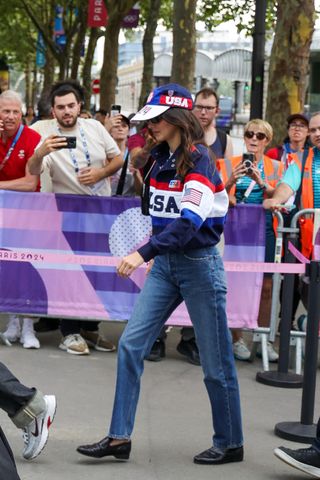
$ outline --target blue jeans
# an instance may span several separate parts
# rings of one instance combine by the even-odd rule
[[[239,391],[230,335],[227,325],[226,312],[226,284],[223,263],[215,246],[178,253],[170,253],[157,257],[135,305],[133,313],[121,337],[118,348],[118,358],[117,379],[112,418],[109,434],[111,438],[128,439],[132,433],[140,388],[140,379],[143,371],[144,361],[165,322],[178,305],[184,300],[194,327],[204,375],[204,382],[210,399],[214,429],[213,442],[214,446],[222,448],[236,448],[243,444]]]

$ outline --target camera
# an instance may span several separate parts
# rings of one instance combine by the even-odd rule
[[[117,115],[121,113],[121,105],[117,105],[115,104],[111,106],[111,108],[110,115],[113,116]]]
[[[245,167],[248,174],[252,174],[253,171],[252,168],[254,160],[254,154],[250,153],[244,153],[242,157],[242,162]]]

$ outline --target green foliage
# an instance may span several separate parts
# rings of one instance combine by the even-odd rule
[[[159,23],[169,30],[172,30],[173,0],[162,0],[161,3],[159,19]],[[140,0],[139,4],[140,6],[140,18],[139,25],[138,29],[140,29],[146,25],[146,20],[148,16],[150,9],[150,0]]]
[[[201,0],[198,5],[198,14],[197,19],[204,22],[206,27],[209,31],[213,31],[216,27],[222,23],[230,21],[234,21],[239,32],[244,30],[247,34],[251,34],[254,26],[255,0]],[[275,21],[276,9],[276,0],[267,0],[266,30],[273,27]]]
[[[37,34],[31,21],[24,13],[17,1],[13,0],[12,2],[2,3],[1,10],[2,18],[6,18],[6,21],[1,23],[0,36],[0,56],[5,56],[11,64],[18,64],[24,68],[26,61],[34,59],[35,57]]]

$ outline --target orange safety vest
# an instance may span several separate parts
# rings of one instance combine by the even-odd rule
[[[283,164],[264,155],[263,158],[263,168],[265,176],[265,180],[271,187],[275,188],[283,173]],[[222,179],[225,184],[230,177],[234,168],[242,161],[242,156],[236,156],[229,159],[217,159],[217,167],[220,173]],[[231,195],[235,195],[236,185],[233,185],[228,193]]]
[[[308,154],[306,161],[302,178],[302,189],[301,194],[300,209],[314,208],[314,200],[312,176],[312,164],[314,156],[313,148],[310,148]],[[313,215],[307,215],[300,218],[300,235],[302,247],[302,253],[308,258],[310,258],[313,250],[313,246],[312,244],[314,223],[313,219]],[[301,173],[302,166],[301,162],[296,154],[292,154],[292,159],[298,166]]]
[[[263,157],[263,168],[265,176],[265,180],[271,187],[275,188],[283,175],[284,167],[283,163],[276,160],[270,158],[265,155]],[[224,183],[231,177],[232,171],[242,160],[242,156],[236,156],[229,159],[225,158],[217,159],[217,168]],[[273,229],[276,237],[277,235],[278,220],[274,215],[273,222]],[[229,195],[235,195],[236,185],[233,185],[229,191]]]

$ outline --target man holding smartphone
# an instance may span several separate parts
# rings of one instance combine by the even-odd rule
[[[123,162],[119,148],[103,126],[94,119],[85,119],[79,118],[82,97],[79,82],[69,80],[56,83],[52,88],[50,94],[53,118],[48,124],[47,134],[42,136],[42,142],[28,162],[29,172],[39,175],[45,168],[50,176],[53,193],[85,195],[111,196],[110,176],[122,167]],[[114,345],[100,336],[98,330],[98,322],[88,322],[70,319],[61,321],[60,327],[63,338],[59,347],[68,353],[78,355],[84,355],[89,354],[88,344],[92,346],[97,350],[106,352],[115,350]]]

